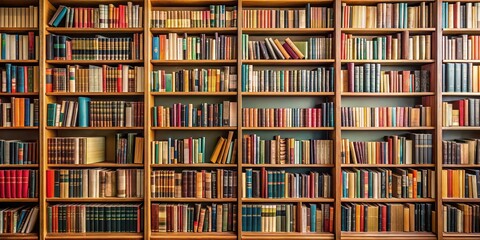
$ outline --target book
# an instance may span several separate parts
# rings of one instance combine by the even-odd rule
[[[38,66],[19,66],[6,63],[4,68],[0,68],[1,88],[1,92],[6,93],[39,93],[39,70]]]
[[[479,108],[480,104],[480,99],[461,99],[459,100],[446,102],[445,100],[442,104],[442,118],[443,126],[446,127],[480,126],[480,122],[479,117],[480,112]]]
[[[442,198],[480,198],[480,170],[476,169],[443,169],[442,172],[442,190]]]
[[[318,107],[312,108],[243,108],[242,111],[243,118],[242,119],[242,126],[245,127],[334,127],[333,116],[333,102],[328,102],[319,104]]]
[[[0,169],[0,198],[38,198],[39,194],[39,174],[38,170],[26,169],[10,169],[6,170]]]
[[[301,219],[300,232],[304,233],[311,232],[333,232],[334,212],[334,207],[329,204],[302,204],[300,211],[301,211]]]
[[[47,224],[46,228],[48,233],[80,233],[107,232],[117,233],[121,232],[128,233],[139,233],[143,231],[143,208],[142,204],[131,204],[127,203],[123,204],[104,204],[82,203],[80,204],[52,204],[47,207]],[[77,221],[67,224],[67,220],[70,217],[75,215],[79,216]]]
[[[150,21],[150,26],[153,28],[228,28],[237,26],[237,6],[215,5],[208,5],[204,9],[188,10],[151,10],[152,17]]]
[[[202,204],[198,203],[192,204],[164,204],[152,203],[152,217],[151,222],[152,228],[152,232],[159,232],[163,233],[168,232],[186,232],[190,233],[213,232],[232,232],[236,230],[237,219],[236,218],[237,205],[232,203],[220,203]],[[182,219],[182,221],[177,220]]]
[[[479,139],[463,138],[464,139],[446,140],[442,141],[443,164],[480,164],[480,160],[479,149],[480,151]]]
[[[46,171],[46,175],[51,177],[46,180],[47,198],[106,198],[110,197],[127,198],[139,198],[143,197],[143,188],[144,174],[143,169],[121,169],[111,170],[96,168],[90,169],[52,169]]]
[[[247,232],[295,232],[300,228],[297,225],[297,205],[293,204],[246,204],[242,204],[242,231]]]
[[[442,2],[442,28],[480,28],[480,3],[474,2],[465,3],[457,2]]]
[[[243,17],[242,26],[245,28],[329,28],[333,27],[333,8],[327,7],[313,7],[308,3],[305,8],[295,9],[275,9],[265,8],[243,9]]]
[[[428,127],[432,126],[431,117],[431,107],[420,105],[412,107],[341,107],[342,121],[342,126],[345,127]]]
[[[40,50],[39,45],[40,36],[36,36],[34,32],[29,32],[25,35],[19,34],[14,34],[0,33],[0,60],[39,60],[39,54]]]
[[[480,90],[479,86],[480,72],[480,66],[473,65],[472,63],[447,63],[442,65],[443,80],[442,85],[442,92],[479,92]]]
[[[34,140],[28,141],[14,140],[0,139],[0,164],[16,164],[20,165],[25,164],[38,164],[39,154],[39,149],[38,142]]]
[[[14,28],[37,28],[39,19],[38,6],[31,5],[26,7],[1,7],[0,10],[0,24],[0,28],[5,28],[9,27]]]
[[[144,160],[144,138],[141,134],[135,133],[116,133],[115,138],[115,162],[119,164],[142,164]]]
[[[37,99],[11,97],[9,102],[5,102],[0,99],[0,127],[39,127],[39,100]]]
[[[106,149],[105,142],[106,141],[105,137],[52,137],[47,139],[47,147],[48,151],[47,158],[47,162],[50,164],[88,164],[101,162],[105,161],[105,154]],[[62,151],[62,149],[68,149],[68,151]]]
[[[23,206],[18,206],[6,208],[1,208],[0,213],[1,225],[3,226],[0,230],[0,234],[13,233],[32,233],[36,230],[34,229],[37,225],[39,212],[39,206],[27,206],[21,205]]]
[[[204,198],[212,199],[221,198],[237,198],[237,172],[234,170],[218,169],[216,170],[183,170],[179,171],[171,170],[157,170],[152,172],[151,177],[151,196],[154,198],[195,198],[199,199]]]
[[[480,233],[480,228],[478,224],[478,218],[480,215],[480,204],[464,203],[457,203],[455,204],[443,204],[443,212],[444,232],[453,233],[467,233],[465,234],[474,233]]]
[[[399,33],[394,35],[376,36],[357,36],[350,34],[342,33],[341,38],[341,59],[354,60],[391,60],[406,59],[404,51],[408,51],[408,46],[402,47],[402,35]],[[420,50],[426,51],[424,48]]]
[[[206,141],[205,137],[199,137],[197,138],[190,137],[181,139],[169,138],[166,140],[160,140],[152,141],[151,146],[152,151],[151,164],[192,164],[205,163],[206,153]]]
[[[442,44],[443,59],[448,60],[480,60],[480,54],[478,50],[477,44],[480,40],[480,36],[476,35],[472,35],[462,34],[464,35],[448,36],[443,36],[443,46]]]

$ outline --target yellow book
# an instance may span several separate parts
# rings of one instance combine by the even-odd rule
[[[225,141],[227,140],[221,136],[220,139],[218,141],[213,153],[212,154],[210,160],[213,163],[217,163],[217,162],[220,152],[221,151]]]

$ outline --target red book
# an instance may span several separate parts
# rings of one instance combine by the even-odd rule
[[[34,32],[28,32],[28,59],[35,59],[35,47],[34,49],[35,43],[35,39]]]
[[[348,90],[346,89],[343,91],[354,92],[354,63],[347,63],[348,81]]]
[[[283,43],[282,45],[287,52],[290,57],[294,59],[299,59],[298,55],[296,55],[296,54],[293,50],[287,43]]]
[[[332,205],[330,208],[329,225],[328,224],[329,229],[328,227],[329,232],[333,232],[333,226],[334,216],[333,218],[334,214],[334,209]]]
[[[23,186],[24,188],[23,181],[24,181],[23,176],[23,170],[15,170],[16,172],[16,182],[15,186],[16,190],[16,198],[24,198],[23,193]],[[28,185],[26,188],[28,189]]]
[[[107,65],[102,65],[102,76],[103,88],[103,92],[107,92]]]
[[[46,184],[47,198],[55,197],[54,196],[54,171],[52,170],[47,170],[46,173]]]
[[[122,73],[123,65],[121,64],[119,64],[117,68],[117,92],[122,92],[123,90],[122,82],[122,78],[123,74]]]
[[[387,231],[387,207],[384,205],[379,206],[381,207],[382,217],[381,222],[382,220],[382,227],[381,231],[383,232]]]
[[[11,198],[10,184],[11,178],[11,170],[6,170],[5,173],[5,198]]]
[[[28,170],[23,170],[23,188],[22,197],[27,198],[29,197],[28,192],[29,194],[29,189],[30,175],[30,171]],[[31,187],[33,187],[32,185]]]
[[[5,170],[0,170],[0,198],[5,198]]]
[[[17,174],[16,170],[10,170],[10,192],[11,190],[10,197],[12,198],[16,198],[17,196],[17,188],[16,190],[17,184],[16,186],[17,178]]]

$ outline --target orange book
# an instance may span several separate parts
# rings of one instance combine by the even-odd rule
[[[284,48],[278,39],[276,39],[273,41],[274,43],[280,51],[285,58],[285,59],[289,59],[291,58],[290,56]]]

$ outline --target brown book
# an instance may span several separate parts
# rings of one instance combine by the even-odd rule
[[[285,41],[291,48],[300,59],[304,59],[305,57],[305,56],[296,46],[291,40],[290,38],[286,38]]]
[[[223,148],[221,157],[221,161],[218,163],[222,163],[222,164],[226,163],[226,160],[228,156],[229,149],[231,144],[230,144],[232,140],[234,132],[233,131],[229,131],[228,136]]]
[[[205,208],[201,208],[200,213],[200,217],[198,225],[198,229],[197,229],[199,233],[203,232],[203,230],[205,219],[206,210]]]
[[[134,163],[138,164],[142,164],[143,163],[144,149],[144,137],[138,136],[136,137],[135,138],[135,148],[134,159]]]
[[[410,122],[410,127],[419,127],[420,125],[420,109],[418,108],[412,108],[411,110],[410,117],[411,115]]]

